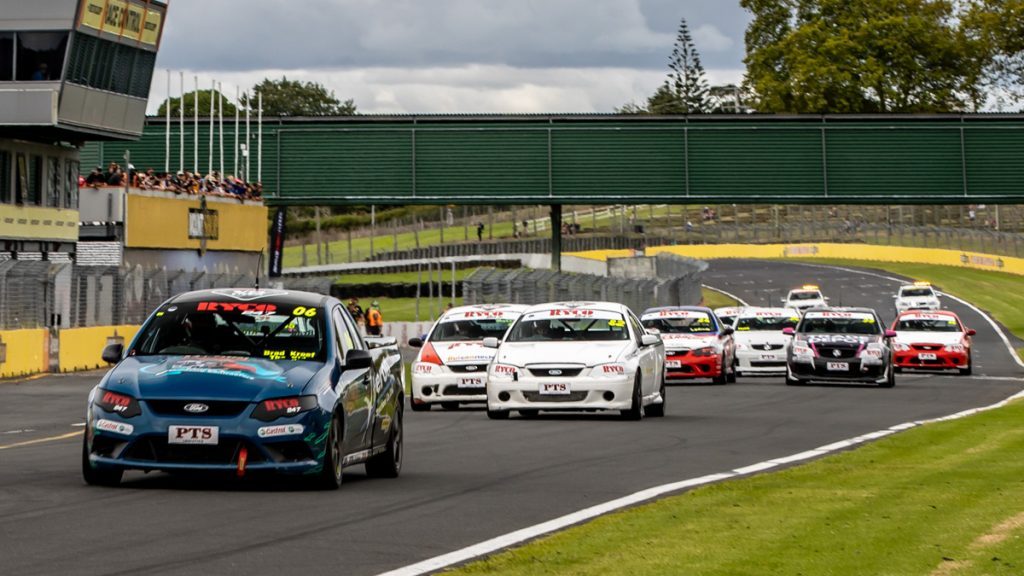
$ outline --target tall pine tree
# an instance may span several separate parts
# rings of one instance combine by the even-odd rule
[[[669,72],[667,81],[672,93],[677,100],[677,105],[683,114],[697,114],[711,112],[711,103],[709,97],[709,87],[699,54],[694,44],[686,19],[681,18],[674,47],[669,62]]]

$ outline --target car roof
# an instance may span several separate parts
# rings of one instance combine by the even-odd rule
[[[661,307],[654,307],[646,309],[642,312],[641,316],[662,311],[686,311],[705,312],[709,314],[713,314],[713,310],[711,308],[703,306],[663,306]]]
[[[561,308],[599,310],[627,314],[629,308],[624,305],[619,303],[596,301],[559,301],[539,304],[531,306],[522,312],[523,315],[530,313]]]
[[[900,313],[896,318],[897,321],[904,316],[917,315],[934,315],[950,317],[960,320],[957,314],[948,310],[908,310]]]
[[[256,290],[251,288],[219,288],[185,292],[172,298],[168,303],[189,303],[205,301],[226,301],[259,303],[270,301],[280,305],[316,307],[323,306],[330,297],[322,294],[300,291],[269,289]]]
[[[749,307],[747,306],[729,306],[725,307],[714,308],[714,312],[717,314],[722,313],[736,312],[740,312]]]
[[[450,309],[443,314],[442,319],[446,319],[457,316],[462,316],[469,312],[496,312],[502,316],[506,314],[519,316],[530,307],[526,305],[497,303],[495,304],[480,304],[460,306]]]

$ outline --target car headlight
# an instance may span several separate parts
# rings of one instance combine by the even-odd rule
[[[884,354],[884,350],[880,347],[876,346],[868,346],[861,352],[860,357],[864,359],[873,359],[878,360],[882,358]]]
[[[893,346],[894,350],[898,352],[905,352],[910,350],[910,346],[908,344],[904,343],[894,343]]]
[[[519,369],[515,366],[504,364],[495,364],[491,367],[488,378],[497,381],[513,381],[518,379],[518,373]]]
[[[123,394],[103,389],[99,389],[93,404],[106,412],[116,414],[125,418],[131,418],[141,414],[141,408],[139,402],[133,397]]]
[[[693,351],[693,355],[699,357],[709,357],[718,355],[719,351],[717,347],[711,346],[696,349]]]
[[[593,375],[601,377],[616,378],[624,377],[626,373],[626,365],[621,363],[609,363],[611,364],[606,364],[595,366],[592,372]]]
[[[958,353],[962,353],[966,351],[966,347],[962,344],[949,344],[944,347],[944,351]]]
[[[800,343],[794,343],[792,346],[792,353],[795,360],[811,362],[815,355],[814,350],[808,345]]]

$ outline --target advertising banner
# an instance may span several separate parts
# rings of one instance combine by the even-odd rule
[[[271,244],[269,270],[268,276],[272,277],[280,277],[282,273],[283,251],[285,236],[286,208],[282,207],[277,210],[274,219],[271,234]]]

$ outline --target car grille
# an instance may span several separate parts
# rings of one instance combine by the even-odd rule
[[[944,346],[937,344],[915,344],[910,347],[915,350],[926,351],[936,351],[941,350]]]
[[[756,351],[775,351],[783,349],[785,346],[785,344],[756,344],[751,346],[751,350]]]
[[[152,412],[160,415],[171,416],[212,417],[231,417],[239,415],[251,405],[247,401],[200,401],[175,399],[173,400],[145,400],[146,404]],[[206,411],[199,413],[187,412],[184,407],[190,404],[204,404],[209,407]]]
[[[151,437],[139,439],[125,452],[124,458],[133,460],[150,461],[158,464],[162,463],[185,464],[232,464],[237,462],[239,452],[243,446],[247,448],[247,462],[253,463],[266,461],[261,451],[245,440],[224,438],[216,445],[184,445],[168,444],[166,438]]]
[[[588,393],[585,391],[579,391],[566,394],[547,395],[536,392],[523,392],[523,395],[528,402],[579,402],[585,399]]]
[[[270,442],[266,442],[262,445],[270,454],[272,459],[276,462],[294,462],[314,459],[311,449],[306,442],[299,440],[291,440],[293,441]]]
[[[689,355],[690,350],[679,350],[677,351],[668,351],[667,356],[675,358],[680,358]]]
[[[855,358],[859,348],[826,346],[818,345],[817,347],[819,357],[825,360],[841,359],[848,358]],[[838,355],[834,352],[839,351]]]
[[[461,388],[456,385],[448,385],[443,390],[443,394],[447,396],[469,396],[485,394],[485,388],[481,387],[475,388]]]
[[[584,368],[580,367],[569,368],[547,367],[545,368],[528,368],[531,374],[536,377],[549,377],[570,378],[578,376]]]
[[[469,365],[449,365],[448,367],[452,372],[457,373],[485,373],[487,368],[486,362],[481,364]],[[469,370],[468,367],[473,367],[473,370]]]

